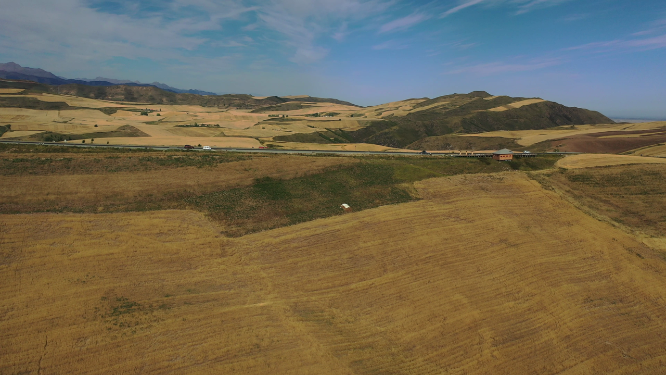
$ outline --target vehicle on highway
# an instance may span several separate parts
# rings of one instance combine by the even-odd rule
[[[184,147],[182,147],[186,150],[190,150],[195,148],[194,147],[190,145],[184,145]]]
[[[203,146],[203,150],[212,150],[211,146]]]

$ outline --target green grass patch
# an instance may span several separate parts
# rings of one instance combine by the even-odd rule
[[[316,174],[287,179],[265,177],[255,179],[253,185],[198,194],[193,191],[163,192],[146,191],[126,200],[109,199],[103,202],[87,202],[60,200],[34,207],[6,204],[0,207],[1,213],[56,212],[99,212],[98,208],[104,206],[104,212],[146,211],[168,209],[193,209],[207,213],[211,218],[224,224],[225,234],[232,237],[342,214],[341,203],[347,203],[356,211],[416,200],[408,184],[428,178],[477,173],[490,173],[514,170],[537,170],[551,167],[560,157],[552,156],[529,159],[518,159],[511,164],[487,159],[442,157],[369,156],[358,158],[359,162],[351,165],[337,166]],[[182,152],[177,155],[161,154],[150,154],[135,156],[110,155],[105,157],[34,158],[26,157],[0,159],[0,172],[5,175],[28,174],[67,174],[124,171],[145,171],[163,168],[200,167],[210,167],[220,163],[245,159],[250,156],[235,153],[211,154]]]

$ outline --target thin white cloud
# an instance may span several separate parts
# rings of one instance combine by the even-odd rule
[[[342,42],[346,37],[349,33],[347,29],[349,25],[345,22],[343,22],[343,23],[340,27],[337,32],[335,32],[331,37],[339,42]]]
[[[329,50],[322,47],[316,46],[305,46],[297,49],[295,55],[289,60],[299,64],[309,64],[318,61],[322,59],[328,55]]]
[[[516,63],[494,62],[462,67],[446,72],[449,74],[460,74],[464,73],[482,76],[486,76],[507,73],[522,72],[538,70],[562,64],[564,60],[558,59],[546,59],[542,60],[531,60],[526,62]]]
[[[650,23],[647,28],[639,32],[632,34],[634,36],[640,36],[653,34],[663,32],[666,28],[666,19],[661,19]]]
[[[390,40],[373,46],[372,49],[375,50],[396,50],[405,49],[409,47],[410,46],[406,43],[402,41],[392,40]]]
[[[333,38],[341,43],[352,31],[352,23],[382,14],[394,4],[397,0],[272,0],[266,4],[261,4],[256,13],[260,22],[260,26],[276,32],[284,37],[283,43],[295,51],[290,61],[300,64],[309,64],[320,60],[329,54],[327,49],[319,45],[318,40],[323,37]]]
[[[430,18],[428,15],[420,13],[416,13],[402,18],[400,18],[387,23],[380,27],[379,32],[380,34],[390,32],[405,30],[409,28]]]
[[[523,3],[519,6],[519,10],[515,14],[523,14],[531,11],[534,9],[555,6],[560,4],[572,0],[531,0],[527,1],[523,0],[514,0],[514,2]]]
[[[440,18],[443,18],[467,8],[478,4],[483,2],[485,0],[467,0],[461,4],[441,14]]]
[[[564,49],[568,51],[580,50],[596,52],[628,51],[635,50],[649,50],[666,48],[666,34],[665,34],[647,38],[619,39],[607,41],[594,42],[568,48]]]
[[[571,14],[562,18],[563,21],[568,22],[574,22],[586,19],[590,17],[590,14],[586,13],[577,13],[575,14]]]
[[[523,14],[539,8],[554,6],[571,0],[463,0],[459,5],[452,8],[441,14],[439,18],[444,18],[468,8],[478,5],[482,5],[486,7],[493,7],[504,6],[513,8],[517,8],[516,14]]]

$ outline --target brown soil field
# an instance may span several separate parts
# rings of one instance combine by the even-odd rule
[[[666,263],[644,245],[617,228],[591,218],[518,172],[431,179],[416,184],[422,201],[377,208],[232,239],[219,236],[220,229],[200,214],[187,211],[110,214],[56,214],[0,215],[0,343],[0,373],[146,373],[443,374],[655,374],[664,369],[666,338]]]
[[[633,164],[666,164],[666,159],[659,159],[661,158],[608,154],[580,154],[567,156],[556,163],[555,166],[560,168],[571,169],[585,168],[607,166]]]
[[[565,127],[543,130],[502,131],[487,132],[478,134],[465,134],[462,136],[479,137],[495,137],[514,138],[519,145],[530,146],[542,142],[550,140],[564,138],[579,135],[617,131],[622,131],[633,132],[637,131],[661,129],[666,127],[666,122],[649,122],[645,123],[624,124],[590,125],[577,125],[573,127]],[[631,133],[627,134],[631,137]]]
[[[654,130],[639,130],[641,131],[608,132],[578,135],[549,141],[550,147],[561,151],[572,152],[601,153],[621,153],[642,147],[666,142],[666,129],[656,133]]]

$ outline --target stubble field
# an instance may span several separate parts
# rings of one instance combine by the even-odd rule
[[[504,374],[527,373],[554,374],[657,374],[665,365],[666,326],[664,313],[666,272],[664,260],[629,234],[585,214],[517,171],[497,174],[463,175],[425,180],[414,185],[422,200],[381,207],[235,238],[222,237],[219,227],[200,213],[178,210],[136,213],[0,215],[0,277],[7,282],[0,284],[0,336],[0,373],[179,373],[422,374]]]

